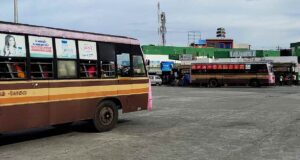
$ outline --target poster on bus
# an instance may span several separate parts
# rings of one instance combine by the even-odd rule
[[[80,41],[78,42],[79,46],[79,55],[80,59],[89,60],[97,60],[97,58],[96,43],[94,42],[84,41]]]
[[[74,59],[78,58],[77,57],[76,52],[77,54],[75,40],[61,39],[57,39],[59,38],[55,39],[55,43],[56,47],[57,58]]]
[[[53,58],[53,50],[52,39],[50,38],[45,37],[29,36],[29,45],[30,55],[31,57],[48,58]]]
[[[0,34],[0,56],[9,57],[26,57],[25,36],[24,38],[24,36],[8,34]]]

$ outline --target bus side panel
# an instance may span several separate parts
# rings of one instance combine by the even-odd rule
[[[194,84],[207,84],[208,82],[207,75],[205,74],[192,74],[191,77],[191,83]]]
[[[4,106],[0,107],[0,132],[4,132],[13,131],[29,128],[34,128],[39,127],[48,126],[49,122],[49,109],[47,105],[48,104],[41,103],[39,104],[28,104],[9,106]]]
[[[245,85],[249,84],[252,79],[257,79],[257,78],[256,74],[243,73],[235,74],[227,73],[225,74],[224,75],[224,83],[227,84],[236,84],[234,85],[241,84]]]
[[[118,88],[118,93],[126,103],[126,104],[122,106],[123,113],[134,112],[134,111],[143,110],[147,109],[148,100],[149,84],[149,80],[148,78],[138,79],[130,78],[126,80],[126,79],[119,80],[119,85],[129,84],[130,86],[128,87],[127,85],[126,89],[125,89],[120,86]]]
[[[56,124],[60,124],[64,123],[71,122],[75,121],[79,119],[80,109],[80,101],[61,101],[59,102],[54,102],[50,103],[50,123],[51,125]]]
[[[47,102],[48,100],[48,90],[39,90],[44,88],[48,88],[48,81],[44,81],[43,83],[29,81],[24,83],[18,83],[0,84],[0,88],[3,89],[4,94],[1,99],[0,107],[0,131],[12,131],[21,129],[38,127],[47,126],[49,122],[49,107]],[[9,93],[13,92],[20,91],[24,92],[24,95],[14,95]],[[39,103],[33,103],[34,100],[39,100]],[[35,97],[32,96],[35,95]]]
[[[269,77],[268,73],[257,73],[257,75],[256,75],[258,82],[259,80],[260,85],[269,86],[270,85],[269,81]]]
[[[123,113],[134,112],[134,111],[143,110],[147,110],[148,98],[148,93],[144,93],[146,94],[141,94],[125,96],[123,97],[127,99],[130,101],[128,101],[130,105],[124,106],[123,106],[122,110],[123,108]]]

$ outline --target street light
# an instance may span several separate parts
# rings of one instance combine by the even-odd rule
[[[14,0],[14,23],[18,23],[18,4],[17,0]]]

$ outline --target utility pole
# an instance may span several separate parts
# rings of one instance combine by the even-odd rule
[[[166,14],[167,13],[163,12],[161,14],[161,25],[160,29],[162,38],[162,45],[165,46],[166,44],[166,35],[167,31],[166,26]]]
[[[161,35],[160,28],[160,12],[161,14],[160,6],[160,2],[158,2],[157,9],[158,23],[158,44],[160,44],[160,39]]]
[[[166,13],[161,11],[160,4],[158,1],[158,7],[157,5],[158,9],[157,13],[158,15],[158,35],[161,42],[161,45],[164,46],[166,45],[166,35],[167,31],[166,26]]]
[[[14,0],[14,23],[18,23],[18,0]]]

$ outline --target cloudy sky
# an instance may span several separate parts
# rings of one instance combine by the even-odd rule
[[[235,43],[248,43],[257,49],[274,49],[278,46],[287,48],[291,42],[300,41],[300,0],[160,0],[162,10],[167,13],[167,44],[183,46],[187,45],[187,32],[193,30],[202,31],[202,39],[209,38],[215,38],[216,27],[225,27],[227,32],[227,37],[235,39]],[[19,0],[19,22],[29,24],[48,26],[61,28],[110,34],[123,35],[138,38],[142,44],[158,44],[157,27],[157,13],[156,9],[158,0],[56,0]],[[0,0],[0,21],[13,21],[13,0]]]

